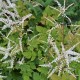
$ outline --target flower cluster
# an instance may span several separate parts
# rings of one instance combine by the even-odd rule
[[[3,35],[1,36],[8,40],[7,47],[1,46],[0,47],[0,54],[3,55],[2,59],[0,61],[4,63],[9,63],[10,65],[10,66],[6,68],[13,68],[15,57],[16,59],[16,54],[22,52],[23,52],[22,43],[23,34],[22,36],[21,34],[18,38],[18,43],[17,43],[9,38],[9,37],[13,31],[15,31],[17,27],[19,29],[20,27],[20,33],[25,34],[21,32],[23,32],[24,21],[28,18],[32,16],[32,14],[28,14],[22,17],[20,17],[17,10],[16,5],[14,2],[15,1],[7,0],[6,1],[0,0],[0,23],[1,23],[4,25],[0,27],[1,28],[0,31],[1,29],[0,34],[1,35]],[[9,30],[7,35],[4,35],[2,32],[3,31],[8,28],[11,30]],[[23,60],[16,61],[20,64],[22,64],[24,62],[24,58],[21,59]]]
[[[74,46],[67,50],[65,50],[64,46],[61,42],[62,50],[61,52],[60,52],[56,44],[53,40],[53,39],[50,35],[49,33],[48,40],[49,46],[50,44],[55,52],[56,56],[52,61],[47,64],[38,65],[44,67],[49,67],[50,68],[48,78],[52,76],[53,73],[58,72],[59,77],[62,72],[64,73],[65,71],[72,75],[72,76],[77,77],[70,71],[72,70],[69,65],[70,63],[74,61],[80,63],[80,53],[78,53],[72,50],[80,43],[80,42],[74,45]],[[56,63],[56,65],[54,68],[53,63]],[[52,57],[53,57],[53,56],[52,55]],[[52,70],[52,71],[51,72],[51,70]]]
[[[50,19],[46,18],[47,20],[54,24],[56,23],[56,24],[54,28],[53,26],[48,32],[49,32],[47,41],[48,43],[52,48],[56,55],[55,58],[52,54],[53,60],[52,61],[46,64],[38,65],[44,67],[48,67],[49,69],[48,75],[49,73],[48,78],[52,76],[52,74],[57,73],[58,73],[59,76],[66,71],[66,72],[70,74],[76,78],[76,77],[72,72],[73,69],[70,67],[70,63],[74,61],[78,63],[80,63],[80,53],[78,53],[74,51],[73,51],[75,47],[79,44],[80,44],[80,42],[79,42],[72,47],[67,50],[65,50],[65,48],[62,42],[61,41],[61,45],[62,51],[59,50],[55,41],[54,37],[52,37],[51,33],[54,29],[55,31],[55,28],[57,28],[61,26],[61,25],[56,22],[56,20],[54,20],[55,23],[53,23]],[[60,9],[56,9],[55,7],[50,6],[51,8],[56,10],[60,12],[60,15],[59,13],[58,17],[61,16],[64,18],[67,18],[70,23],[71,23],[71,19],[66,15],[66,10],[74,4],[74,3],[71,4],[67,7],[65,7],[65,4],[66,0],[64,0],[64,5],[62,6],[58,0],[54,0],[57,4],[59,8]],[[70,25],[73,26],[80,26],[80,25]],[[56,66],[53,66],[54,63],[56,63]]]
[[[29,18],[33,15],[30,13],[21,17],[18,12],[17,7],[15,2],[19,0],[0,0],[0,25],[1,23],[0,30],[0,34],[2,39],[0,40],[4,39],[3,42],[6,40],[5,46],[4,44],[0,45],[0,53],[1,57],[0,58],[0,63],[4,64],[8,64],[6,68],[10,68],[13,69],[16,62],[17,63],[20,65],[22,65],[25,61],[26,63],[25,58],[27,57],[21,54],[27,50],[25,50],[23,49],[23,45],[24,41],[23,39],[24,34],[27,34],[27,32],[24,32],[24,30],[25,26],[24,28],[25,23],[28,19]],[[60,41],[61,45],[61,49],[62,49],[60,52],[59,48],[58,48],[56,43],[57,41],[56,42],[53,36],[52,38],[52,31],[58,28],[62,27],[62,25],[56,20],[52,18],[50,18],[54,20],[52,21],[47,17],[43,17],[47,20],[53,24],[53,27],[47,31],[48,33],[47,42],[46,41],[40,40],[44,43],[46,42],[46,45],[48,42],[49,47],[56,53],[53,55],[52,56],[53,58],[51,62],[44,64],[38,66],[47,67],[49,68],[48,77],[48,78],[52,76],[52,74],[57,73],[58,73],[59,76],[66,71],[67,72],[73,76],[76,77],[72,72],[73,69],[70,67],[70,63],[74,61],[78,63],[80,63],[80,53],[74,51],[74,49],[79,43],[80,45],[80,42],[79,42],[72,47],[67,50],[65,48],[63,43],[61,42]],[[61,4],[58,0],[54,0],[57,4],[59,8],[58,9],[54,7],[50,6],[50,8],[57,10],[59,13],[58,17],[61,17],[66,18],[71,24],[71,19],[67,16],[66,11],[75,3],[70,4],[67,8],[65,4],[66,0],[64,0],[64,4],[62,6]],[[27,37],[30,44],[30,40],[31,41],[35,42],[33,40],[37,37],[43,35],[44,33],[43,34],[39,33],[39,34],[32,36],[34,35],[28,36]],[[38,6],[39,5],[43,7],[43,5],[34,1],[31,1],[34,8]],[[12,37],[16,32],[19,33],[16,39],[17,40],[12,39]],[[35,48],[32,50],[32,45],[29,44],[28,46],[31,46],[30,50],[33,51],[37,48]],[[0,78],[6,78],[6,76],[2,76],[2,73],[0,73]],[[26,30],[29,31],[33,33],[35,33],[30,28]],[[45,53],[48,49],[48,45],[46,49],[42,46],[40,46],[44,49],[45,49]],[[31,57],[36,57],[34,53],[33,55],[30,54]],[[19,59],[17,56],[19,53],[21,56]],[[78,26],[79,28],[80,24],[79,26],[77,25],[68,25],[71,26]],[[7,30],[6,34],[3,32]],[[76,35],[80,35],[80,34],[76,33]],[[24,2],[26,1],[24,0],[23,0]],[[34,15],[33,19],[35,17]],[[34,24],[37,25],[37,24],[38,23]],[[52,65],[56,64],[55,65],[55,66]],[[36,51],[37,53],[37,50]]]

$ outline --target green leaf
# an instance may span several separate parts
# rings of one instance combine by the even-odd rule
[[[32,40],[28,42],[31,46],[28,48],[32,47],[30,48],[34,47],[32,48],[37,48],[39,43],[38,39],[35,38],[33,39]]]
[[[62,80],[76,80],[76,78],[75,78],[71,75],[70,75],[67,73],[66,73],[62,75]]]
[[[21,72],[19,73],[23,74],[27,74],[26,75],[31,77],[33,71],[32,70],[30,66],[31,65],[29,65],[25,63],[24,64],[20,66]]]
[[[30,59],[32,55],[32,52],[28,50],[27,51],[22,53],[24,57],[27,57],[25,58]]]
[[[38,40],[41,44],[44,40],[46,43],[47,39],[47,34],[45,33],[41,33],[38,39]]]
[[[47,30],[45,27],[37,26],[36,25],[36,30],[41,33],[45,33]]]
[[[36,69],[35,63],[34,62],[30,62],[30,68],[32,69]]]
[[[23,76],[23,80],[30,80],[28,75],[27,74],[23,74],[22,78]]]
[[[61,80],[61,77],[56,74],[54,74],[51,76],[51,80]]]
[[[51,6],[47,6],[43,13],[43,16],[46,17],[51,17],[55,19],[57,19],[59,14],[60,13],[56,10],[52,8],[49,7]]]
[[[41,75],[40,77],[39,73],[35,72],[33,74],[33,80],[41,80]]]
[[[35,56],[37,56],[35,52],[32,52],[31,62],[32,61],[37,57]]]
[[[38,67],[37,70],[42,73],[45,74],[48,72],[48,69],[43,67]]]
[[[46,6],[50,4],[52,1],[53,0],[46,0],[45,4]]]
[[[62,75],[62,80],[69,80],[69,75],[66,73]]]
[[[0,80],[3,80],[1,77]]]

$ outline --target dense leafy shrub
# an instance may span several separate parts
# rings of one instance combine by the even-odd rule
[[[0,65],[0,72],[1,70],[0,76],[0,80],[80,80],[80,28],[79,13],[80,11],[78,10],[80,6],[80,1],[74,0],[60,0],[60,2],[57,0],[12,0],[0,0]]]

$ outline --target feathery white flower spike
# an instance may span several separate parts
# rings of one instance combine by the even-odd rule
[[[54,0],[57,4],[59,8],[60,9],[56,9],[56,8],[51,6],[51,8],[52,8],[60,12],[61,13],[57,16],[59,17],[60,15],[68,19],[71,24],[71,19],[67,16],[65,12],[67,12],[65,11],[69,9],[67,8],[70,8],[74,3],[71,4],[67,7],[66,8],[65,2],[66,4],[66,0],[64,0],[64,3],[62,7],[61,3],[57,0]]]
[[[20,64],[18,65],[22,65],[24,62],[24,57],[16,63]]]
[[[48,39],[49,40],[47,40],[50,45],[52,46],[53,50],[55,50],[56,54],[59,55],[59,49],[57,47],[55,42],[53,42],[53,38],[51,36],[49,32]]]
[[[6,68],[13,68],[14,62],[14,58],[12,58],[12,59],[4,61],[3,63],[6,64],[4,63],[9,63],[11,65]]]
[[[52,67],[51,63],[46,64],[40,65],[38,66],[46,67],[50,67],[51,68]]]
[[[16,58],[16,54],[20,54],[18,53],[23,52],[22,41],[22,35],[19,37],[21,37],[18,41],[19,43],[18,44],[14,41],[9,38],[9,37],[11,34],[12,33],[18,28],[19,30],[19,27],[23,26],[22,27],[20,30],[22,31],[20,32],[24,34],[23,31],[24,21],[28,18],[32,16],[32,14],[31,13],[22,17],[20,17],[16,8],[16,5],[13,1],[9,0],[5,0],[7,1],[0,0],[0,12],[1,10],[0,15],[0,22],[3,23],[3,26],[0,27],[1,31],[2,30],[4,30],[8,28],[10,29],[8,33],[6,34],[8,35],[4,35],[2,32],[2,31],[0,33],[4,39],[5,38],[7,41],[8,39],[7,47],[4,47],[0,46],[0,54],[2,54],[3,55],[0,60],[2,63],[9,63],[10,65],[10,66],[6,68],[13,68],[15,59]],[[21,61],[17,62],[21,65],[24,61],[24,58],[22,58]],[[10,44],[11,43],[13,44]]]
[[[61,54],[55,42],[52,41],[52,38],[49,34],[48,42],[52,47],[56,54],[57,55],[50,63],[46,64],[40,65],[42,67],[46,67],[50,68],[48,78],[52,76],[52,74],[54,74],[57,70],[59,77],[62,71],[63,72],[65,71],[72,75],[74,77],[76,76],[70,71],[70,67],[69,64],[73,61],[80,63],[80,59],[79,61],[80,57],[80,53],[78,53],[72,50],[76,47],[76,46],[80,44],[80,42],[74,45],[74,46],[67,50],[65,50],[64,46],[61,42],[62,50]],[[55,67],[51,64],[56,63],[56,66]],[[66,65],[66,69],[65,67]],[[57,52],[57,50],[58,50],[58,51]],[[62,70],[62,69],[63,69],[64,70]],[[51,72],[51,70],[52,70],[52,71]]]
[[[0,78],[7,78],[7,76],[4,76],[0,75]]]
[[[57,70],[57,67],[55,67],[48,76],[47,78],[51,77],[53,73]]]
[[[10,45],[10,41],[9,40],[7,47],[7,48],[0,47],[0,51],[4,52],[2,54],[5,56],[0,60],[2,61],[6,59],[7,59],[8,55],[9,57],[10,51],[12,48]]]
[[[19,43],[21,52],[23,52],[22,41],[22,37],[19,38]]]
[[[10,61],[9,59],[10,66],[6,68],[13,68],[14,63],[14,59],[13,57]]]

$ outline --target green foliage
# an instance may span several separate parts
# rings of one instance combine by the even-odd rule
[[[49,32],[53,27],[54,29],[57,23],[59,24],[57,28],[52,30],[51,32],[51,36],[52,36],[55,42],[56,42],[59,49],[61,52],[61,42],[63,42],[66,50],[67,50],[72,46],[78,42],[80,42],[80,26],[76,29],[75,28],[77,27],[69,25],[71,27],[69,28],[67,27],[68,22],[66,23],[65,18],[63,21],[63,16],[59,17],[58,16],[60,12],[55,9],[52,9],[50,6],[56,7],[58,10],[58,7],[56,3],[52,0],[18,0],[15,2],[16,6],[16,7],[20,17],[21,18],[24,16],[28,15],[30,13],[33,15],[25,20],[24,19],[23,28],[21,23],[21,25],[17,24],[19,25],[14,24],[13,27],[12,31],[9,36],[8,34],[11,29],[7,28],[3,30],[1,30],[1,26],[5,25],[3,24],[5,23],[0,22],[0,46],[2,46],[5,48],[6,48],[9,40],[10,38],[12,48],[11,49],[9,52],[11,52],[14,54],[10,54],[6,60],[6,61],[7,61],[14,58],[14,61],[13,68],[7,68],[10,64],[6,62],[4,62],[5,60],[1,61],[0,62],[0,67],[2,70],[2,75],[6,75],[8,77],[6,78],[0,78],[0,80],[80,80],[80,63],[74,62],[71,63],[70,66],[71,67],[73,68],[72,73],[73,73],[79,76],[76,78],[75,78],[70,74],[65,72],[59,76],[58,75],[57,70],[49,79],[47,78],[48,68],[40,67],[39,65],[46,63],[48,63],[54,59],[56,57],[55,52],[52,48],[52,46],[48,44],[48,38]],[[80,25],[79,17],[80,10],[77,8],[80,8],[80,2],[79,0],[79,4],[77,0],[65,0],[67,1],[66,5],[71,4],[69,3],[75,2],[73,3],[77,4],[70,8],[69,9],[66,13],[72,20],[72,23],[75,25]],[[80,53],[80,43],[75,49],[76,52]],[[22,46],[23,50],[21,50],[21,48],[19,44],[19,38],[22,38]],[[1,50],[0,52],[0,58],[1,60],[4,55],[5,54],[1,54]],[[23,57],[24,59],[21,64],[17,64],[22,60]],[[62,5],[63,4],[63,0],[61,0]],[[54,68],[56,64],[53,64],[53,66]],[[39,2],[39,5],[37,6],[34,5],[38,4]],[[62,26],[62,22],[66,24],[64,24],[63,23],[63,27]],[[19,50],[20,49],[19,53],[17,50]],[[8,15],[7,13],[4,15]],[[3,33],[4,35],[4,36],[2,35]],[[4,37],[7,36],[8,35],[8,37]],[[16,47],[17,44],[17,49]],[[2,17],[4,17],[3,15]],[[77,35],[78,33],[79,35]],[[5,52],[4,50],[3,52]],[[52,57],[53,55],[53,59]],[[63,28],[64,27],[64,30]]]

